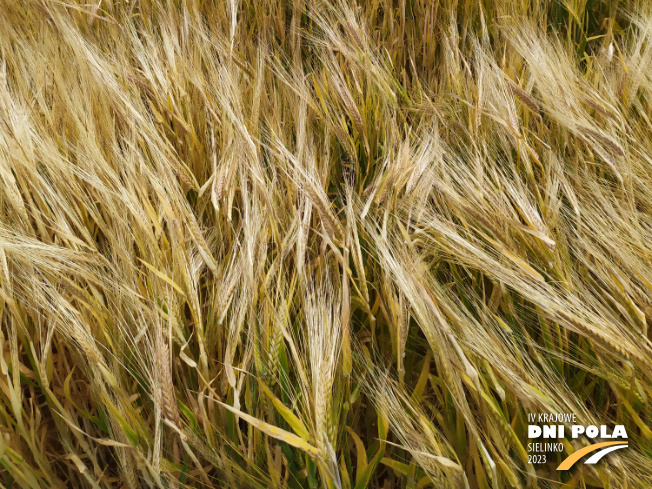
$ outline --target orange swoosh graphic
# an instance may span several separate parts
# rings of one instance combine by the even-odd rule
[[[558,466],[556,470],[567,470],[571,468],[574,464],[576,462],[585,455],[601,448],[616,445],[626,445],[628,442],[620,441],[613,442],[606,442],[590,445],[579,450],[575,452],[569,456]]]

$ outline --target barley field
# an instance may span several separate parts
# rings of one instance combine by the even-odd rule
[[[249,0],[0,0],[0,489],[87,488],[490,489],[652,488],[652,121],[652,2],[637,0]],[[564,459],[602,438],[570,437],[571,425],[622,426],[629,445],[594,464],[581,461],[568,470],[556,470]],[[532,415],[576,415],[560,440],[528,438]],[[533,457],[530,443],[557,443],[560,450]]]

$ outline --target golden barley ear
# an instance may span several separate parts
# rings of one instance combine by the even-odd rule
[[[157,365],[160,381],[160,387],[162,410],[164,416],[173,423],[176,427],[181,428],[181,420],[177,405],[176,397],[173,380],[171,366],[171,359],[168,344],[161,340],[157,345],[156,357]]]

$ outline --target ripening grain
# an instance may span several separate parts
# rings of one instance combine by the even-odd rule
[[[67,0],[0,0],[0,488],[377,488],[652,488],[652,144],[652,10],[644,1],[333,1]],[[630,445],[594,465],[578,464],[565,473],[554,469],[589,440],[570,440],[543,464],[530,464],[527,428],[530,413],[574,413],[581,424],[625,425]]]

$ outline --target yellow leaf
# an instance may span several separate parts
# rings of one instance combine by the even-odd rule
[[[356,456],[357,460],[356,475],[356,487],[359,485],[364,472],[368,464],[367,454],[363,443],[357,434],[348,426],[346,426],[346,429],[351,437],[352,437],[356,446]]]
[[[277,439],[306,452],[310,455],[318,458],[320,454],[318,449],[311,445],[301,438],[287,431],[260,420],[224,403],[217,401],[221,406],[237,415],[250,424],[271,437]]]
[[[167,276],[145,261],[139,258],[137,259],[142,263],[156,275],[170,285],[181,294],[185,297],[185,293],[180,286]]]
[[[301,420],[286,406],[272,393],[266,385],[261,382],[258,382],[262,390],[270,399],[275,407],[281,415],[292,428],[298,436],[307,441],[309,438],[309,432]]]

